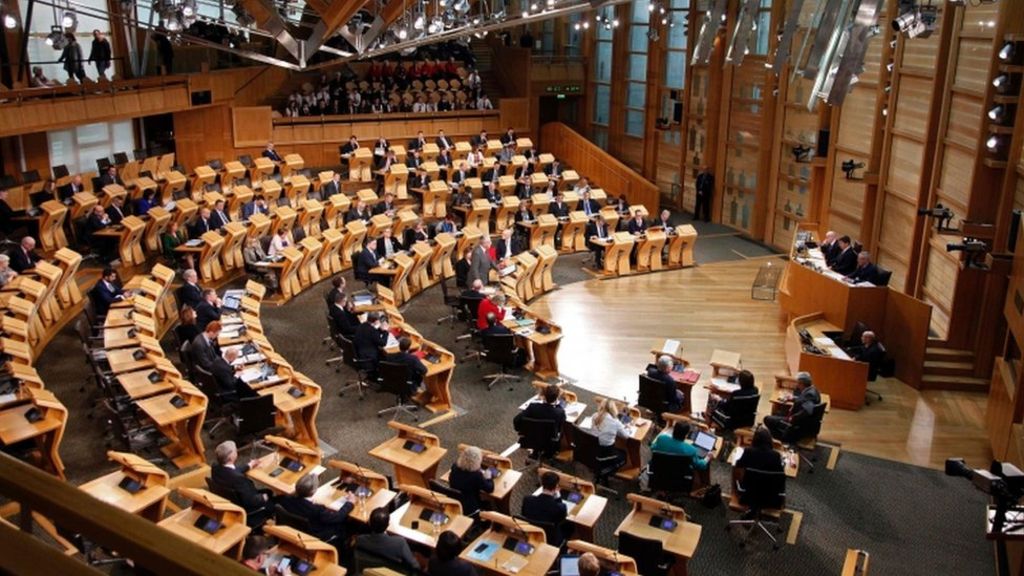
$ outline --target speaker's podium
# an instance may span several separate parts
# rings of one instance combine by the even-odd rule
[[[40,204],[40,216],[39,227],[40,243],[44,252],[53,252],[68,245],[64,230],[64,225],[68,212],[67,207],[55,200],[49,200]]]
[[[390,192],[399,200],[408,200],[407,182],[409,173],[406,164],[397,163],[392,165],[385,176],[384,189],[385,193]]]
[[[607,239],[601,240],[591,240],[591,242],[604,247],[604,259],[603,274],[611,276],[620,275],[627,275],[631,273],[629,259],[635,240],[633,236],[627,232],[617,232]]]
[[[371,166],[373,159],[373,153],[371,149],[364,147],[360,147],[351,154],[349,175],[350,181],[368,182],[372,180]]]

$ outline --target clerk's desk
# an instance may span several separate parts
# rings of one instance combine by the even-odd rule
[[[581,540],[593,543],[594,537],[594,528],[607,505],[608,501],[605,497],[598,495],[593,483],[552,469],[541,467],[538,471],[538,478],[549,472],[556,474],[559,480],[559,488],[562,494],[567,510],[566,520],[575,526],[574,534]],[[568,498],[573,494],[578,494],[580,498],[578,502],[572,503]],[[542,488],[538,487],[532,494],[537,495],[541,493]]]
[[[346,570],[338,565],[338,553],[336,547],[326,543],[308,534],[287,526],[267,524],[263,529],[265,534],[276,539],[278,544],[267,553],[272,565],[277,565],[284,557],[292,557],[310,563],[313,567],[309,572],[305,572],[306,576],[346,576]]]
[[[406,539],[410,543],[431,549],[435,548],[438,534],[450,529],[461,538],[472,526],[474,520],[462,514],[462,508],[459,502],[442,494],[416,486],[398,484],[398,489],[409,497],[408,501],[391,513],[388,532]],[[443,514],[443,519],[436,531],[431,519],[432,512]]]
[[[511,460],[492,451],[480,449],[483,455],[481,469],[495,468],[500,474],[493,478],[494,488],[490,493],[480,493],[483,498],[493,503],[495,509],[504,514],[510,514],[510,502],[512,491],[522,476],[522,472],[513,469]],[[441,475],[441,480],[448,482],[450,471]],[[458,449],[460,453],[469,446],[465,444],[459,444]]]
[[[702,526],[686,521],[686,514],[683,509],[658,500],[631,493],[626,498],[632,505],[632,510],[616,529],[615,536],[624,531],[639,537],[661,541],[664,552],[676,557],[669,574],[673,576],[686,576],[688,560],[693,557],[700,539]],[[654,517],[670,518],[676,522],[674,529],[670,531],[657,527],[652,527],[650,523]]]
[[[242,508],[206,490],[189,488],[180,488],[177,493],[192,502],[189,507],[159,522],[159,526],[198,545],[236,560],[240,560],[244,541],[251,530],[246,524],[246,513]],[[201,516],[215,520],[221,524],[220,528],[212,534],[195,526]]]
[[[897,379],[911,386],[920,387],[931,314],[931,305],[892,288],[850,284],[834,277],[824,266],[824,260],[818,248],[802,251],[798,249],[809,238],[821,238],[815,223],[802,223],[794,230],[795,240],[780,282],[778,294],[779,303],[790,319],[820,312],[824,319],[848,334],[859,320],[875,333],[886,348],[887,355],[895,361]],[[822,380],[813,374],[816,384]]]
[[[120,465],[120,469],[85,483],[78,488],[97,499],[133,514],[141,516],[154,522],[160,521],[163,517],[170,491],[167,487],[168,474],[155,465],[144,459],[131,453],[107,451],[108,459]]]
[[[312,500],[316,503],[321,504],[335,511],[340,510],[346,501],[345,497],[353,486],[345,486],[346,481],[368,490],[369,494],[365,500],[357,499],[355,505],[349,514],[348,518],[363,525],[368,525],[370,513],[378,507],[388,507],[398,494],[388,489],[388,481],[385,476],[362,467],[357,464],[339,460],[330,460],[326,464],[329,469],[335,469],[339,471],[339,476],[333,481],[322,484],[314,494]]]
[[[437,467],[447,450],[441,447],[439,438],[418,428],[390,420],[387,425],[397,432],[396,436],[371,449],[368,454],[394,465],[395,477],[397,484],[416,486],[426,489],[430,480],[436,477]],[[423,450],[416,453],[420,446]]]
[[[558,558],[559,549],[546,543],[544,530],[523,521],[516,520],[506,515],[488,511],[484,511],[480,513],[481,520],[490,522],[490,528],[482,534],[465,548],[459,556],[485,573],[506,576],[520,574],[530,576],[544,576]],[[532,551],[527,555],[520,554],[513,550],[509,550],[504,546],[524,541],[532,547]],[[474,548],[488,546],[493,550],[493,556],[486,560],[478,558],[473,554]]]
[[[598,560],[603,573],[608,572],[616,572],[624,576],[640,576],[638,570],[636,562],[632,557],[620,554],[616,551],[583,541],[575,538],[567,543],[567,549],[571,552],[580,554],[589,553],[593,554]]]
[[[869,364],[854,360],[823,333],[839,331],[838,327],[825,320],[823,313],[814,313],[794,318],[787,327],[785,346],[787,364],[792,374],[802,371],[810,372],[816,387],[824,394],[828,394],[830,398],[830,405],[837,408],[853,410],[859,409],[864,403],[867,383]],[[801,340],[800,333],[803,329],[813,338],[813,344],[825,354],[810,353]]]
[[[266,461],[261,467],[249,469],[245,474],[251,479],[270,488],[277,496],[293,494],[297,483],[301,478],[310,474],[317,475],[324,470],[320,465],[320,455],[319,451],[282,437],[273,435],[268,435],[263,438],[267,443],[275,448],[275,459]]]

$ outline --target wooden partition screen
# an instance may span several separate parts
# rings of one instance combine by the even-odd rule
[[[273,129],[272,109],[268,106],[257,106],[253,107],[232,107],[234,146],[237,148],[252,147],[256,146],[261,147],[265,146],[267,142],[274,140]]]
[[[541,127],[540,148],[562,159],[582,176],[586,176],[593,186],[602,188],[609,196],[625,194],[630,204],[644,204],[652,213],[658,208],[660,199],[657,186],[564,124],[557,122],[551,122]]]

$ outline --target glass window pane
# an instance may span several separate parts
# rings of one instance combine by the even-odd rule
[[[630,31],[630,51],[645,53],[648,51],[648,33],[649,27],[645,25],[633,25]]]
[[[666,87],[679,88],[684,88],[686,55],[684,52],[668,52],[666,60],[664,83]]]
[[[136,148],[131,119],[118,122],[89,124],[70,129],[47,132],[48,146],[52,165],[67,165],[71,173],[96,170],[96,160],[105,157],[109,158],[116,152],[130,151]]]
[[[598,128],[592,129],[592,141],[598,146],[604,149],[607,149],[607,143],[608,137],[607,130]]]
[[[62,64],[35,64],[40,62],[55,61],[61,56],[61,52],[46,44],[45,39],[54,25],[60,25],[62,11],[57,9],[56,18],[53,10],[36,3],[33,10],[26,55],[30,63],[41,67],[45,76],[50,79],[65,82],[67,77]],[[92,41],[92,31],[97,29],[109,36],[111,26],[108,19],[97,17],[77,11],[76,37],[85,59],[89,57]],[[90,14],[107,11],[106,0],[82,0],[74,2],[76,6],[81,6],[91,9]],[[96,71],[93,63],[85,62],[86,76],[96,78]],[[27,14],[29,0],[20,0],[21,15]],[[118,53],[113,53],[112,57],[119,57]],[[112,76],[109,69],[107,75]],[[112,50],[115,45],[111,43]]]
[[[630,82],[627,91],[627,107],[638,108],[644,108],[645,104],[646,86],[644,83],[636,82]]]
[[[631,14],[632,22],[639,23],[645,23],[648,21],[650,12],[649,9],[651,3],[647,0],[634,0],[632,7]]]
[[[610,86],[606,85],[596,85],[595,89],[594,110],[593,122],[607,125],[609,122],[610,98]]]
[[[597,47],[595,63],[596,68],[595,75],[598,81],[611,81],[612,55],[612,42],[598,42]]]
[[[639,137],[643,137],[644,133],[644,114],[642,111],[634,110],[627,110],[626,119],[626,126],[625,130],[626,134]]]
[[[607,29],[602,25],[598,25],[593,22],[591,24],[592,28],[597,28],[597,40],[612,40],[613,34],[612,29]],[[612,19],[612,15],[609,14],[608,17]]]
[[[757,22],[756,39],[752,48],[752,53],[763,55],[768,53],[769,47],[770,21],[770,12],[763,11],[758,14]]]
[[[674,25],[668,29],[668,45],[669,49],[685,49],[687,37],[686,34],[686,28],[684,24],[686,17],[685,13],[676,12],[673,16]]]
[[[641,81],[646,79],[647,65],[647,54],[631,54],[629,58],[629,79],[634,80]]]

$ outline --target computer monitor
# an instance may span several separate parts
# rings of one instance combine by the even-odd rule
[[[579,576],[579,555],[562,555],[559,560],[559,576]]]
[[[129,159],[127,153],[123,152],[118,152],[114,154],[114,164],[119,165],[123,165],[128,163]]]
[[[705,451],[710,452],[714,449],[717,439],[715,435],[702,431],[698,431],[694,440],[694,444]]]
[[[101,158],[96,160],[96,164],[99,171],[102,172],[106,171],[111,165],[109,158]]]
[[[66,165],[57,165],[59,166],[54,166],[52,170],[54,179],[58,179],[63,178],[69,176],[69,170]]]

